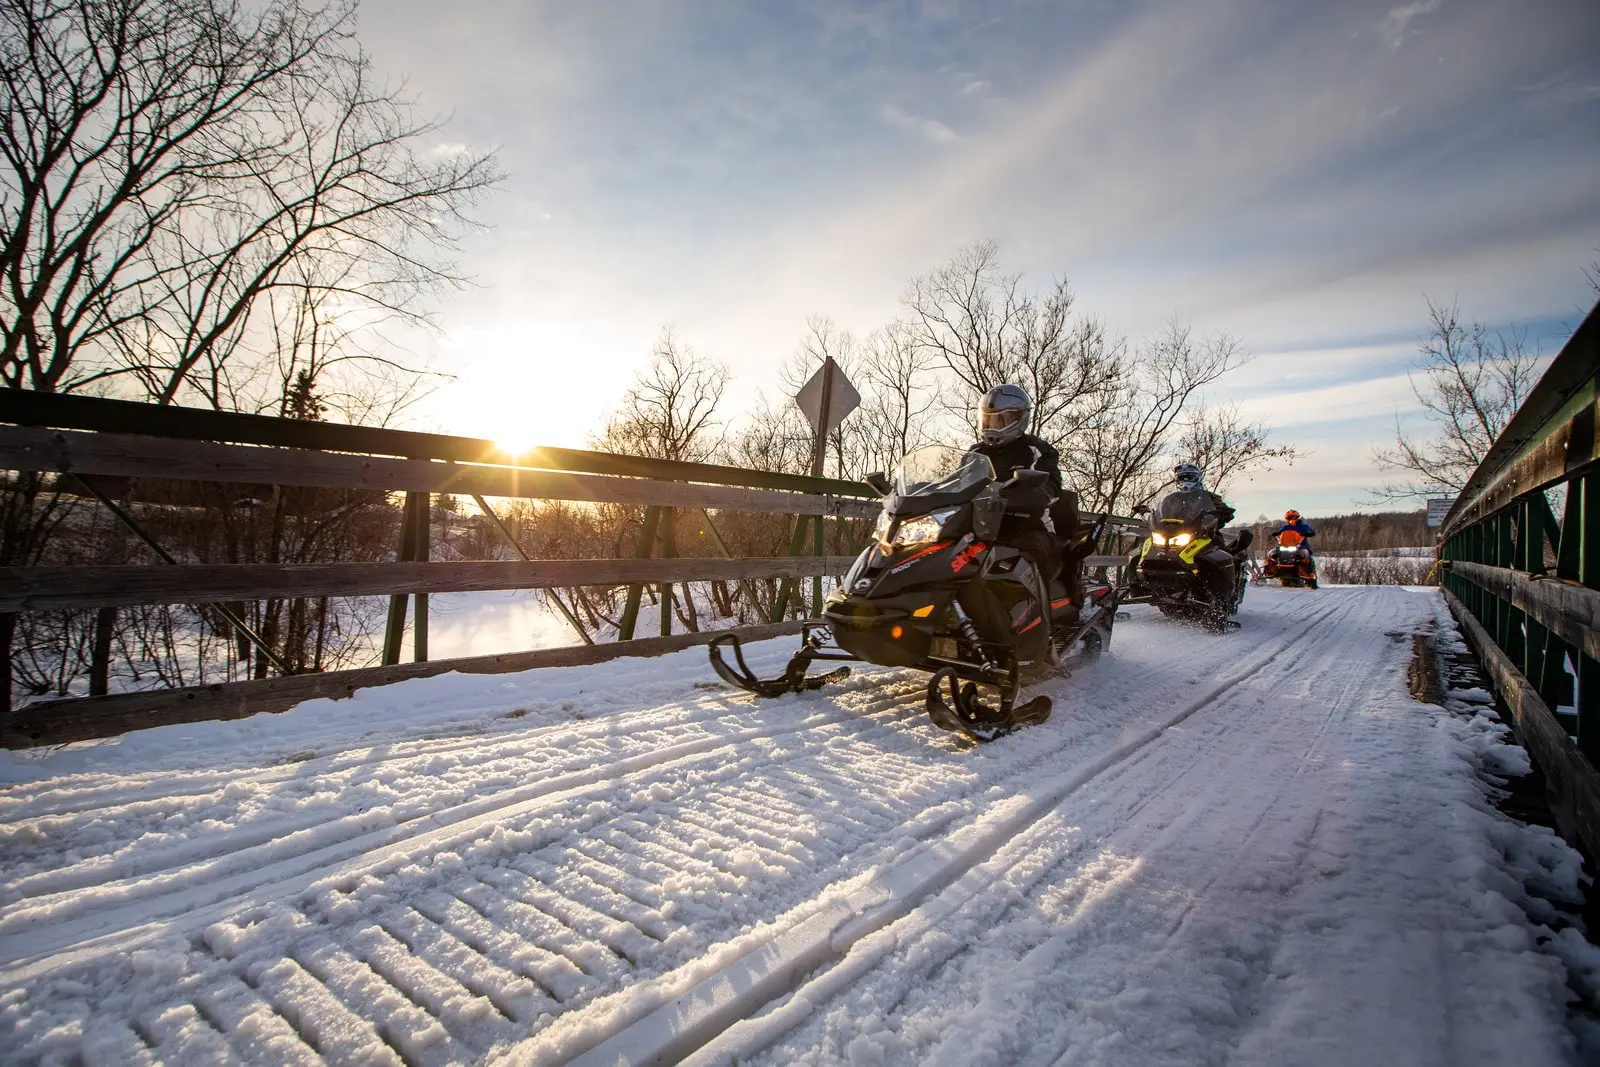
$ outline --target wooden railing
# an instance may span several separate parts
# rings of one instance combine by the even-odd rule
[[[168,563],[147,565],[0,567],[0,613],[184,603],[226,604],[272,598],[387,595],[391,598],[381,666],[145,692],[34,702],[0,719],[0,732],[9,745],[50,743],[104,736],[143,726],[248,715],[320,696],[346,696],[358,687],[452,671],[487,673],[606,661],[620,655],[651,655],[708,641],[720,631],[672,635],[667,609],[658,638],[633,640],[644,586],[659,586],[666,605],[673,582],[778,579],[783,583],[769,623],[734,630],[749,640],[795,632],[802,622],[787,604],[795,579],[840,574],[854,557],[821,553],[823,521],[874,517],[880,508],[871,489],[859,482],[544,447],[513,455],[486,440],[0,389],[0,470],[50,475],[73,492],[93,494]],[[176,560],[140,528],[137,519],[99,488],[103,478],[403,492],[398,559],[388,563],[205,563]],[[486,498],[537,499],[644,506],[643,528],[632,559],[530,559],[495,517],[522,560],[450,562],[430,561],[428,519],[433,493],[471,496],[492,517]],[[628,586],[617,643],[430,661],[426,650],[429,593],[597,586]],[[728,510],[795,516],[791,556],[731,559],[711,516]],[[706,558],[649,558],[671,553],[670,516],[681,508],[701,511],[724,555]],[[414,607],[412,664],[399,664],[408,607]]]
[[[1459,496],[1442,527],[1440,557],[1446,601],[1511,710],[1522,739],[1555,788],[1558,801],[1591,856],[1600,856],[1600,645],[1600,385],[1600,308],[1597,304],[1553,362]],[[1555,509],[1548,495],[1553,491],[1564,497]]]
[[[487,440],[0,389],[0,470],[51,476],[57,489],[95,497],[165,564],[0,567],[0,614],[164,604],[212,604],[274,664],[283,664],[227,605],[276,598],[390,596],[380,666],[109,695],[100,665],[101,694],[33,702],[0,718],[0,741],[8,745],[55,743],[106,736],[134,728],[282,710],[308,698],[349,696],[356,688],[453,671],[485,674],[601,662],[624,655],[652,655],[704,643],[725,630],[673,634],[668,607],[674,582],[778,580],[766,622],[732,630],[749,640],[797,632],[802,624],[797,579],[813,578],[807,611],[821,601],[821,576],[842,574],[854,556],[824,554],[824,522],[875,517],[880,507],[872,489],[859,482],[566,449],[537,448],[513,455]],[[177,560],[102,488],[137,479],[215,484],[361,490],[403,494],[394,562],[216,563]],[[615,642],[596,645],[580,625],[584,645],[439,660],[427,655],[430,593],[587,587],[628,587]],[[491,497],[643,506],[643,521],[632,559],[530,559],[487,502]],[[434,493],[471,496],[521,559],[447,562],[431,560],[429,510]],[[755,512],[794,517],[788,556],[736,558],[716,528],[712,512]],[[685,508],[699,511],[719,557],[672,558],[672,516]],[[661,636],[635,640],[645,587],[660,588]],[[1114,531],[1144,527],[1138,519],[1112,517],[1105,545],[1115,543]],[[1095,556],[1086,561],[1103,575],[1124,563],[1121,556]],[[414,662],[400,663],[409,608]],[[855,538],[835,537],[832,541],[853,550]]]

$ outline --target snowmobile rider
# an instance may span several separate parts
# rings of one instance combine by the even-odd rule
[[[1275,539],[1286,532],[1293,532],[1299,535],[1301,539],[1299,545],[1305,549],[1308,555],[1312,554],[1310,539],[1316,535],[1314,529],[1309,523],[1305,522],[1297,510],[1291,509],[1284,514],[1284,523],[1273,535]]]
[[[1082,558],[1064,559],[1064,544],[1079,530],[1078,494],[1064,487],[1058,451],[1045,440],[1028,432],[1033,405],[1026,391],[1016,384],[1001,384],[990,389],[980,400],[977,420],[980,439],[968,449],[989,459],[1002,482],[1019,470],[1037,470],[1049,475],[1047,484],[1034,491],[1007,491],[1007,507],[998,539],[1023,551],[1034,560],[1047,582],[1059,572],[1073,600],[1082,603]]]
[[[1248,546],[1254,538],[1251,530],[1242,532],[1236,542],[1228,544],[1221,529],[1235,518],[1236,511],[1218,495],[1205,488],[1202,468],[1190,463],[1179,463],[1173,470],[1176,490],[1163,499],[1160,514],[1180,514],[1186,512],[1200,517],[1202,528],[1216,539],[1215,545],[1204,553],[1213,565],[1205,569],[1212,595],[1218,603],[1230,603],[1235,595],[1235,561],[1232,555]],[[1185,498],[1192,494],[1200,496],[1197,508]]]

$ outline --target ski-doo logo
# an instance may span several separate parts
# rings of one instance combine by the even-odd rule
[[[951,561],[951,568],[953,573],[958,573],[965,567],[976,559],[988,546],[982,541],[976,541],[956,554]]]

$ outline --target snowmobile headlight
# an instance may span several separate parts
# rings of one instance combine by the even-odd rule
[[[874,530],[874,539],[882,545],[888,545],[888,535],[893,519],[889,511],[885,509],[880,511]]]
[[[1165,545],[1167,541],[1166,537],[1159,533],[1151,532],[1150,537],[1151,541],[1156,545]]]
[[[1170,538],[1168,543],[1175,547],[1181,547],[1187,545],[1193,540],[1193,536],[1189,532],[1184,532],[1175,535]]]
[[[901,524],[894,538],[896,545],[907,546],[935,541],[940,537],[944,523],[957,513],[958,508],[947,508],[908,520]]]

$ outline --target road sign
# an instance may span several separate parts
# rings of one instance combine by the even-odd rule
[[[798,392],[795,401],[819,436],[824,436],[838,426],[844,418],[859,406],[861,399],[860,394],[833,360],[829,358]],[[825,424],[819,416],[826,401],[828,417]]]
[[[1427,498],[1427,525],[1431,528],[1442,526],[1448,513],[1455,502],[1456,498]]]

